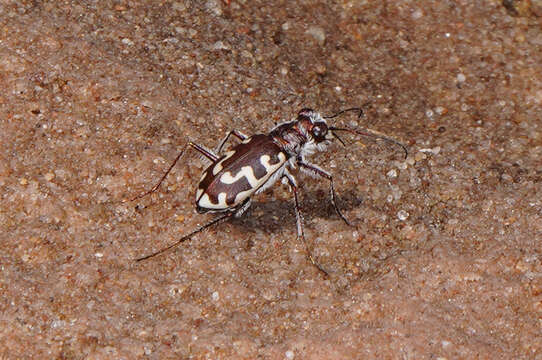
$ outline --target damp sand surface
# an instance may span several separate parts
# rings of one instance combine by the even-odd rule
[[[542,359],[542,8],[539,1],[417,1],[364,2],[360,1],[140,1],[42,2],[5,0],[0,3],[0,306],[0,358],[137,359]],[[155,194],[130,202],[122,202],[152,187],[189,140],[213,149],[231,128],[247,134],[265,133],[277,123],[292,119],[300,108],[311,107],[327,115],[357,105],[365,110],[362,119],[351,113],[330,120],[336,126],[367,127],[394,137],[410,148],[406,161],[396,147],[344,133],[345,146],[336,143],[310,160],[333,174],[340,208],[355,226],[348,226],[338,217],[329,201],[328,182],[298,172],[306,237],[315,258],[331,275],[326,277],[307,261],[305,246],[297,240],[292,194],[280,184],[255,197],[253,205],[244,216],[214,227],[167,253],[139,263],[133,260],[167,246],[214,216],[196,214],[193,203],[198,180],[209,162],[193,153],[181,160]]]

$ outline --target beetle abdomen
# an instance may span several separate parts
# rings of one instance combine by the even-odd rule
[[[218,211],[236,208],[240,204],[268,182],[274,173],[283,169],[288,157],[269,135],[260,134],[252,136],[225,153],[205,170],[199,184],[196,196],[196,203],[199,213],[212,210]],[[277,176],[272,177],[275,181]]]

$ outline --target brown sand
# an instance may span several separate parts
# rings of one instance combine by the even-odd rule
[[[542,359],[542,4],[538,1],[420,1],[217,1],[18,1],[0,0],[0,192],[0,358],[122,359]],[[402,140],[411,151],[405,162],[397,149],[346,136],[347,148],[336,145],[312,160],[334,174],[340,206],[357,227],[348,227],[336,215],[328,200],[327,183],[299,175],[307,236],[316,257],[333,275],[326,279],[307,260],[303,245],[296,241],[291,194],[281,184],[255,198],[255,204],[245,216],[205,232],[171,252],[137,264],[133,259],[166,246],[213,216],[194,213],[194,188],[207,162],[195,156],[178,165],[157,193],[132,203],[121,203],[153,185],[189,138],[213,149],[229,129],[236,128],[248,134],[268,131],[275,123],[291,119],[301,107],[310,106],[326,114],[348,107],[363,105],[367,116],[359,121],[352,115],[336,118],[336,124],[367,126]]]

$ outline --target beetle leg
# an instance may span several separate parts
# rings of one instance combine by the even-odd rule
[[[306,250],[308,258],[315,267],[325,275],[329,277],[329,274],[314,258],[311,250],[306,240],[304,235],[303,224],[303,220],[299,203],[298,194],[297,192],[298,188],[294,178],[289,172],[285,171],[283,177],[286,178],[291,188],[294,195],[294,200],[296,217],[297,233],[297,238],[302,241]]]
[[[331,202],[336,212],[346,224],[350,226],[354,226],[350,222],[342,213],[336,203],[336,197],[334,187],[333,179],[331,174],[315,165],[309,163],[305,163],[301,160],[298,160],[297,162],[302,170],[307,172],[312,175],[322,177],[330,181],[330,192]]]
[[[196,150],[201,154],[208,158],[209,160],[213,162],[217,160],[219,157],[214,153],[200,145],[192,142],[190,142],[187,144]]]
[[[234,130],[229,131],[227,135],[225,137],[221,142],[217,148],[216,153],[219,154],[222,152],[224,146],[230,137],[233,135],[239,139],[241,140],[245,140],[249,137],[239,131],[234,129]]]
[[[197,228],[188,234],[184,236],[176,242],[170,245],[155,252],[140,258],[135,259],[137,262],[148,259],[155,256],[163,253],[177,246],[193,237],[195,235],[205,230],[210,227],[219,223],[234,215],[236,212],[228,212],[218,217]]]
[[[129,200],[129,201],[133,201],[155,192],[171,171],[178,161],[183,155],[186,151],[189,146],[194,149],[206,157],[210,160],[214,162],[219,158],[210,151],[201,146],[197,144],[192,142],[188,142],[188,144],[182,149],[168,169],[156,184],[149,190]]]
[[[242,204],[237,207],[237,210],[234,211],[235,217],[240,217],[247,211],[251,204],[251,198],[247,198]]]

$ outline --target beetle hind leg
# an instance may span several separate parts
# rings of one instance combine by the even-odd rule
[[[194,149],[207,158],[213,162],[217,160],[218,156],[201,146],[197,144],[190,141],[185,146],[179,153],[168,169],[156,184],[149,190],[131,199],[127,200],[123,200],[123,202],[136,200],[146,196],[154,192],[159,188],[161,184],[169,174],[180,159],[185,153],[189,147]]]
[[[148,255],[135,259],[135,261],[139,262],[153,257],[161,254],[173,248],[190,239],[195,235],[207,229],[224,221],[236,213],[232,212],[228,212],[200,226],[191,232],[187,234],[180,239],[174,243],[168,246]]]

